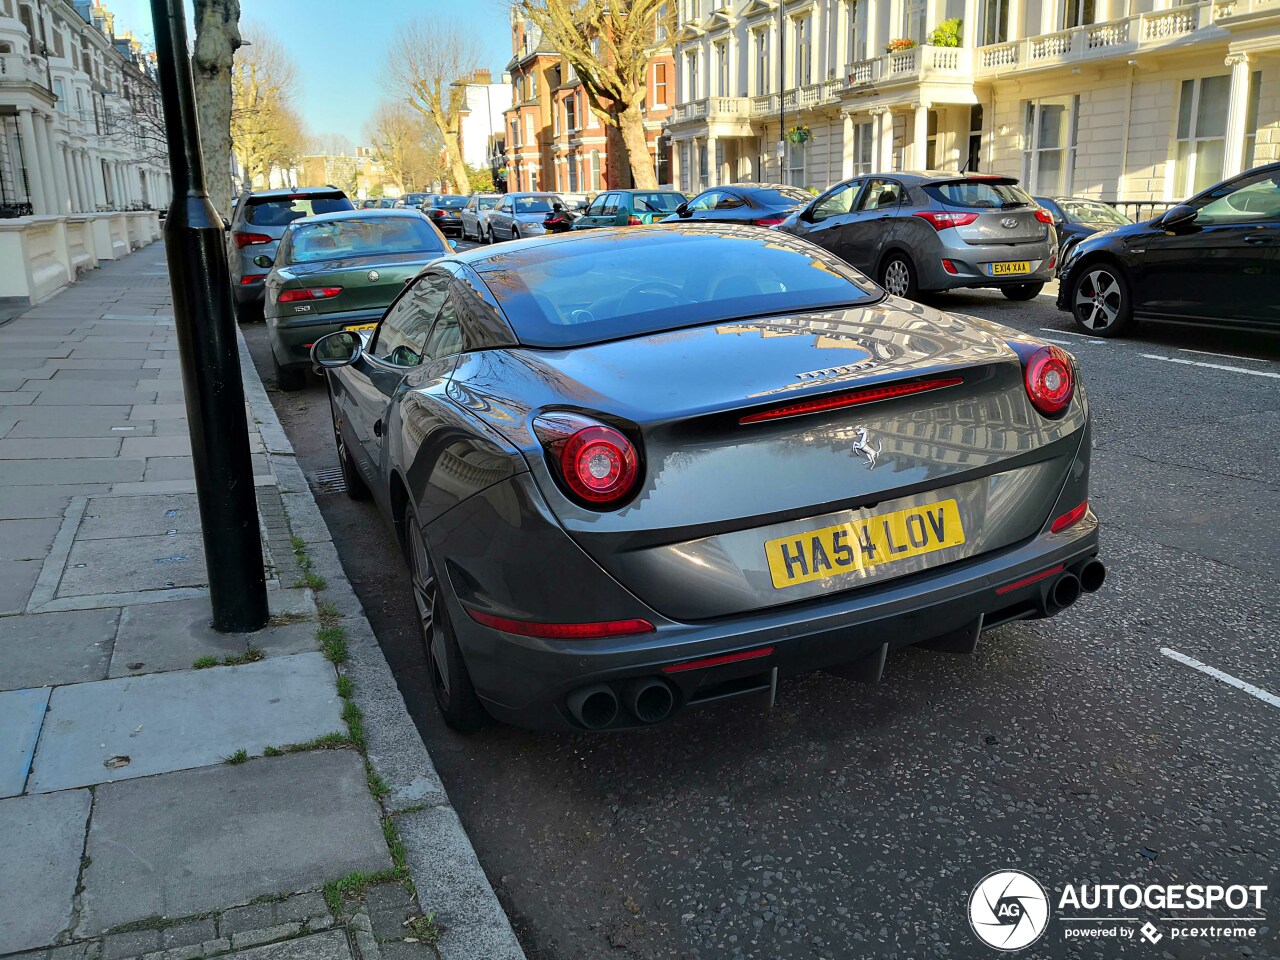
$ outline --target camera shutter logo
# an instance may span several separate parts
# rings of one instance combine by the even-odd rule
[[[1047,929],[1049,917],[1049,899],[1042,886],[1031,875],[1015,870],[995,871],[979,882],[971,894],[969,902],[969,918],[973,931],[985,944],[1002,951],[1020,950],[1036,942]]]

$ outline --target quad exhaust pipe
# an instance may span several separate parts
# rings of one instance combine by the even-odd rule
[[[617,716],[619,707],[618,699],[611,688],[604,684],[595,684],[575,690],[567,697],[567,706],[574,719],[587,729],[596,730],[602,729],[613,723]]]
[[[1056,613],[1069,607],[1077,601],[1082,593],[1081,580],[1074,574],[1069,572],[1061,575],[1053,584],[1049,592],[1046,605],[1048,613]]]
[[[1096,591],[1105,583],[1106,571],[1104,564],[1095,558],[1088,561],[1081,569],[1079,575],[1080,584],[1083,590],[1091,593]]]
[[[647,724],[657,723],[669,716],[675,705],[674,695],[669,685],[661,679],[653,678],[639,678],[631,681],[625,687],[623,697],[626,708],[641,722]]]

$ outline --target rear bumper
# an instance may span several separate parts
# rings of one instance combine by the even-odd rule
[[[944,638],[974,638],[979,630],[1012,620],[1045,617],[1055,612],[1050,593],[1064,573],[1079,572],[1098,551],[1098,520],[1091,511],[1079,523],[1057,534],[1047,533],[1009,549],[827,598],[698,623],[679,623],[648,613],[657,630],[637,636],[585,641],[557,641],[519,637],[483,627],[471,619],[457,600],[450,598],[452,620],[478,692],[493,716],[507,723],[542,729],[583,730],[567,705],[572,693],[603,683],[622,699],[628,681],[657,678],[668,684],[674,695],[674,713],[686,707],[768,690],[774,674],[783,677],[863,660],[892,649]],[[764,650],[769,653],[723,665],[667,673],[663,668],[705,658]],[[608,730],[641,725],[623,706]]]
[[[993,288],[1030,283],[1044,283],[1054,280],[1056,273],[1056,243],[1038,243],[1017,247],[1002,245],[995,246],[941,245],[935,262],[918,264],[921,289],[944,290],[964,288]],[[1025,262],[1030,268],[1027,273],[1008,276],[992,276],[990,269],[992,263]],[[944,268],[943,259],[950,262],[953,272]]]
[[[378,322],[385,312],[385,307],[332,314],[317,315],[313,318],[285,319],[267,317],[268,335],[274,355],[281,367],[310,365],[310,345],[321,337],[350,325]]]
[[[244,284],[238,279],[234,282],[233,290],[236,303],[243,305],[263,302],[265,291],[265,277]]]

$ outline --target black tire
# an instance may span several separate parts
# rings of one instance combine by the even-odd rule
[[[517,240],[521,239],[519,228],[513,226],[512,231],[512,240]]]
[[[248,303],[234,302],[234,312],[237,323],[242,324],[264,321],[263,303]]]
[[[1120,268],[1108,261],[1095,261],[1074,269],[1068,298],[1074,322],[1081,331],[1099,337],[1119,337],[1127,333],[1133,326],[1132,300],[1127,280]]]
[[[1031,301],[1040,294],[1045,284],[1041,282],[1032,282],[1020,284],[1004,286],[1000,288],[1004,296],[1011,301]]]
[[[331,421],[334,433],[336,453],[342,473],[347,496],[352,500],[361,501],[370,499],[371,492],[346,448],[339,424],[331,387],[327,390],[331,412]]]
[[[909,257],[901,253],[892,253],[881,264],[880,279],[881,286],[893,295],[913,300],[918,297],[919,291],[916,269]]]
[[[277,387],[284,392],[294,392],[304,389],[307,383],[307,375],[305,367],[298,367],[292,366],[282,367],[273,352],[273,365]]]
[[[475,732],[487,722],[488,715],[475,692],[461,651],[453,631],[443,592],[449,587],[436,578],[416,515],[411,506],[406,509],[404,521],[405,546],[422,640],[433,691],[441,716],[450,728],[463,733]]]

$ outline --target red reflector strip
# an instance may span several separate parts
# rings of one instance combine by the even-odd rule
[[[743,425],[848,407],[855,405],[921,393],[955,385],[963,382],[963,377],[950,377],[938,379],[869,387],[830,397],[822,397],[783,406],[741,417],[739,423]]]
[[[944,259],[941,261],[944,269],[947,273],[954,275],[958,275],[958,270],[950,259]]]
[[[1002,595],[1045,579],[1058,573],[1064,570],[1065,566],[1061,564],[1057,566],[1015,582],[1003,586],[996,589],[994,593]]]
[[[496,616],[466,607],[469,617],[482,625],[514,635],[552,639],[587,639],[628,635],[653,632],[655,628],[649,621],[641,619],[629,619],[613,621],[559,624],[516,620]]]
[[[665,666],[661,668],[663,672],[668,674],[723,665],[731,663],[767,657],[774,652],[775,647],[771,646],[753,650],[716,656]]]
[[[1086,501],[1064,514],[1055,519],[1051,526],[1051,532],[1056,533],[1073,525],[1082,519],[1087,511],[1088,507],[1088,501]]]
[[[247,285],[257,281],[265,280],[266,275],[245,275],[247,276],[242,276],[241,285]]]

